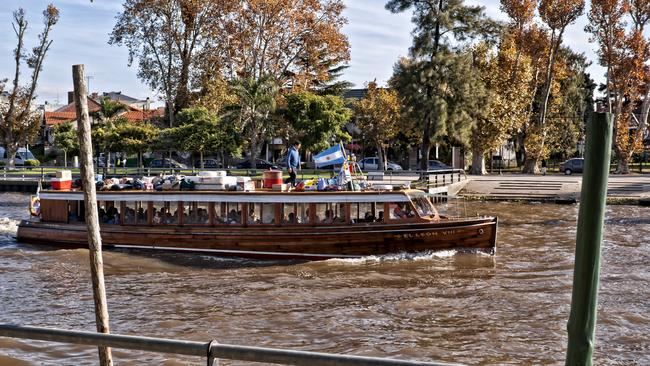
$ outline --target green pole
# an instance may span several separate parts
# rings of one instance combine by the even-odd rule
[[[585,166],[582,184],[576,243],[574,274],[572,297],[570,317],[568,323],[568,346],[566,360],[566,365],[592,365],[592,358],[594,346],[594,338],[597,313],[597,298],[599,282],[600,260],[606,200],[607,186],[611,151],[613,114],[606,113],[593,113],[587,126],[586,141]]]

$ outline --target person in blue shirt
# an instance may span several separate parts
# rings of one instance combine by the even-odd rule
[[[287,183],[291,183],[292,187],[296,187],[296,176],[297,172],[300,168],[300,155],[299,151],[301,147],[301,143],[299,141],[295,141],[288,151],[286,158],[287,167],[290,177],[284,181]]]

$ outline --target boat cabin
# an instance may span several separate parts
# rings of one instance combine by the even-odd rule
[[[139,191],[97,192],[99,221],[103,225],[174,226],[279,226],[302,225],[311,226],[328,225],[368,225],[427,222],[437,221],[441,218],[424,192],[416,190],[385,192],[216,192],[177,191],[159,192]],[[85,221],[83,191],[43,191],[40,195],[41,222],[68,223],[79,223]]]

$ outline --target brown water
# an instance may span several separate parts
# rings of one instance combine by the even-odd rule
[[[497,256],[448,252],[430,254],[301,263],[252,261],[188,255],[121,252],[105,252],[104,260],[111,326],[114,333],[183,339],[206,342],[212,338],[224,343],[463,363],[474,365],[530,365],[563,364],[567,344],[566,325],[569,316],[577,206],[511,203],[466,203],[469,213],[498,214],[500,221]],[[18,220],[25,216],[28,196],[17,194],[0,194],[0,322],[93,331],[94,319],[87,250],[46,250],[40,247],[17,244],[13,238]],[[650,208],[631,206],[609,206],[607,211],[606,236],[603,251],[595,361],[599,365],[650,365],[650,274]],[[92,347],[0,338],[0,365],[97,365],[96,348]],[[203,365],[206,359],[118,350],[113,355],[118,365]],[[222,361],[226,366],[239,363]]]

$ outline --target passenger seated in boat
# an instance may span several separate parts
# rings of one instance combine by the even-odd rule
[[[208,213],[206,209],[199,209],[198,212],[198,223],[202,224],[206,224],[209,223],[209,217]]]
[[[154,212],[153,221],[154,224],[161,224],[162,219],[160,213],[161,212]]]
[[[379,222],[380,223],[384,221],[384,211],[379,211],[378,214],[378,216],[376,220],[375,221],[375,222]]]
[[[98,213],[98,218],[101,224],[102,223],[106,223],[108,219],[108,218],[104,209],[103,208],[99,208]]]
[[[260,223],[260,221],[258,217],[256,215],[253,208],[249,211],[248,220],[248,224]]]
[[[293,224],[294,224],[298,223],[296,217],[296,216],[292,211],[291,214],[290,212],[286,221],[286,223]]]
[[[400,202],[399,201],[396,205],[396,206],[393,211],[395,217],[399,219],[406,218],[410,217],[409,216],[408,212],[404,209],[404,204]]]
[[[108,224],[119,224],[120,222],[120,218],[118,210],[114,207],[110,207],[112,208],[109,208],[107,216],[108,218],[106,222]]]
[[[333,214],[331,210],[326,210],[325,213],[325,217],[322,221],[322,223],[326,224],[330,224],[334,222]]]
[[[228,213],[227,218],[227,223],[230,224],[235,224],[239,223],[240,219],[241,216],[237,214],[237,212],[233,209]]]
[[[366,212],[364,216],[364,222],[374,222],[376,218],[374,216],[372,213],[373,212]]]
[[[145,221],[146,219],[146,214],[145,210],[141,207],[138,209],[137,216],[138,221]]]

